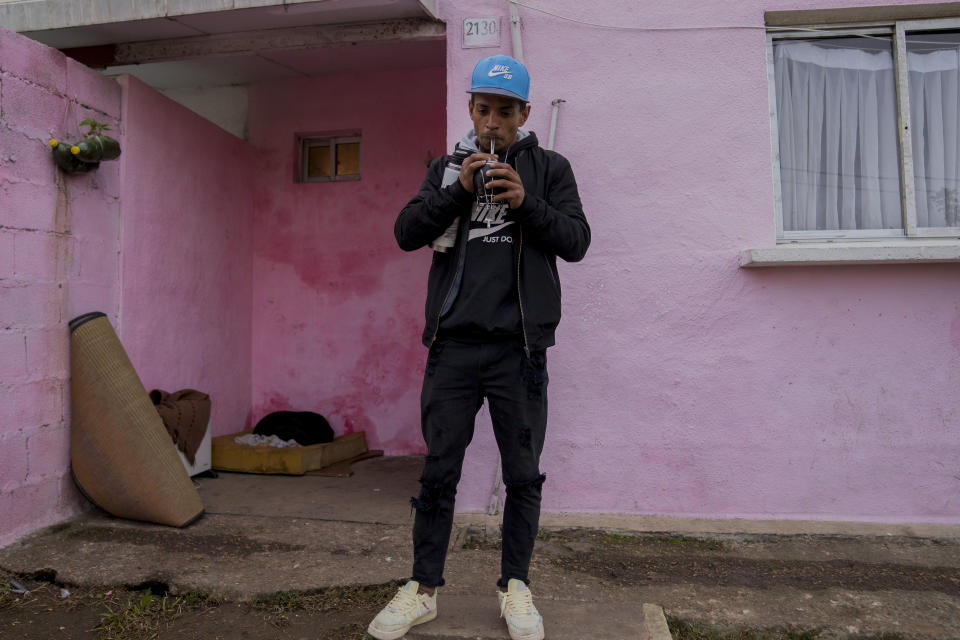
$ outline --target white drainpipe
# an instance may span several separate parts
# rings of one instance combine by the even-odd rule
[[[560,98],[556,98],[551,103],[553,107],[547,147],[549,151],[554,149],[555,138],[560,104],[561,103],[566,101]]]
[[[522,63],[524,63],[521,36],[521,23],[516,0],[508,0],[510,5],[511,26],[513,57]]]

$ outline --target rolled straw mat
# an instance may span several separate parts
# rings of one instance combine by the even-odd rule
[[[77,317],[70,322],[71,338],[71,386],[72,408],[71,435],[71,462],[74,478],[81,491],[95,504],[114,516],[180,527],[188,525],[203,514],[203,504],[160,417],[105,314],[97,312]]]

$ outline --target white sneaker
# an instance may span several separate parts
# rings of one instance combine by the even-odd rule
[[[520,580],[511,578],[508,582],[507,592],[498,591],[501,615],[505,618],[511,640],[544,640],[544,630],[542,618],[532,602],[532,594],[525,583]]]
[[[404,636],[411,627],[433,620],[437,614],[436,590],[432,596],[424,593],[418,593],[419,582],[410,580],[399,590],[392,600],[381,610],[368,627],[367,631],[370,635],[379,640],[396,640]]]

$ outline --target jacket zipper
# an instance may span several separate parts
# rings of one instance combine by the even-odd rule
[[[431,343],[435,342],[439,329],[439,324],[443,311],[446,307],[450,296],[457,284],[458,275],[462,268],[465,255],[466,245],[465,240],[461,246],[459,251],[457,268],[455,272],[449,288],[444,298],[443,302],[437,315],[433,335],[431,339]],[[463,216],[461,216],[460,222],[461,226],[465,224]],[[466,225],[469,227],[469,215]],[[458,228],[458,235],[463,233]]]
[[[523,337],[524,351],[529,360],[530,352],[525,323],[525,317],[521,291],[520,273],[523,244],[523,237],[522,226],[517,222],[517,227],[519,238],[519,244],[517,256],[517,266],[516,270],[517,276],[517,290],[521,321],[521,328]],[[516,158],[516,169],[519,176],[519,159],[522,151],[518,151]]]
[[[517,288],[518,298],[521,320],[521,328],[523,337],[524,351],[529,360],[530,355],[530,351],[525,324],[525,318],[522,297],[520,287],[520,267],[522,255],[523,243],[523,238],[522,227],[518,224],[519,244],[517,258]]]

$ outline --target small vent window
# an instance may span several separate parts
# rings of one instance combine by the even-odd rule
[[[361,138],[359,134],[345,136],[308,136],[299,137],[299,167],[297,178],[299,182],[322,182],[356,180],[361,180]]]

